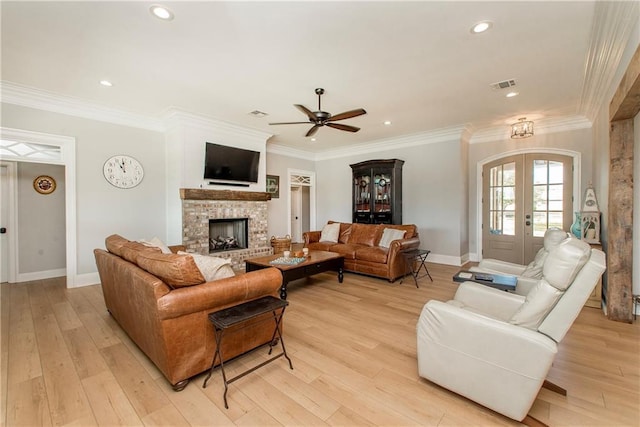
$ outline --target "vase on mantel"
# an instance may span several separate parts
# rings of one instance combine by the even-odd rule
[[[570,230],[573,235],[578,238],[581,238],[581,216],[580,212],[575,212],[575,220],[573,224],[571,225]]]

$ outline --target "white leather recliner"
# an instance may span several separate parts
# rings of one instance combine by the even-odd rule
[[[523,265],[490,258],[484,259],[476,266],[469,268],[469,271],[487,273],[502,274],[518,276],[515,294],[526,295],[536,285],[538,280],[542,277],[542,271],[544,263],[550,251],[570,236],[568,233],[558,228],[549,228],[545,233],[543,240],[543,247],[539,250],[531,263],[527,265]]]
[[[557,351],[557,345],[563,338],[578,315],[605,269],[605,253],[571,236],[551,250],[544,263],[542,277],[526,296],[506,292],[471,282],[465,282],[460,285],[452,301],[445,302],[431,300],[423,308],[417,324],[417,352],[419,375],[424,378],[515,420],[520,421],[526,417],[547,375]]]

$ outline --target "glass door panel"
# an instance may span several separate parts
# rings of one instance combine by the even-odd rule
[[[371,192],[370,177],[367,173],[367,175],[359,175],[354,178],[354,192],[356,211],[359,212],[370,212],[371,208],[370,200]]]

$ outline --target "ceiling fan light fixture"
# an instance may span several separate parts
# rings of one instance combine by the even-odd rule
[[[511,125],[511,139],[521,139],[530,137],[534,135],[533,121],[527,121],[525,116],[522,118],[518,119],[518,122]]]

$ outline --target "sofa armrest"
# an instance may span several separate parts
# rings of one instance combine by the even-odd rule
[[[527,266],[504,261],[493,259],[488,258],[483,260],[478,264],[477,268],[483,271],[514,275],[519,276],[523,273]]]
[[[321,234],[321,231],[310,231],[308,232],[304,232],[303,235],[304,242],[304,246],[308,246],[308,244],[316,242],[319,242]]]
[[[420,245],[420,241],[419,237],[415,237],[411,238],[405,239],[400,239],[392,241],[389,247],[389,256],[395,256],[399,253],[403,251],[414,249],[418,249]]]
[[[510,293],[473,282],[462,282],[459,286],[454,297],[454,300],[477,311],[484,312],[493,317],[496,317],[508,321],[522,305],[526,299],[523,296]]]
[[[282,273],[276,268],[272,267],[211,282],[207,282],[199,285],[175,289],[157,300],[160,320],[174,318],[189,314],[208,310],[215,311],[247,301],[270,295],[279,297],[279,291],[282,284]]]

